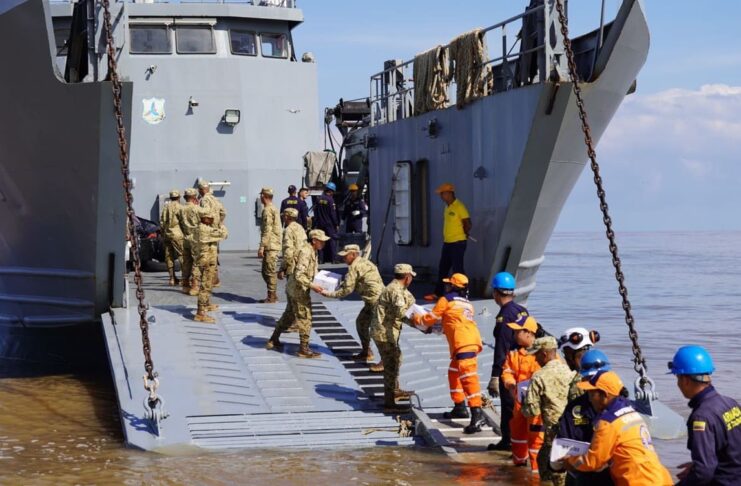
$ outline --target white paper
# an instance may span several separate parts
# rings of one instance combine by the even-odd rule
[[[552,444],[550,456],[550,462],[558,462],[567,457],[584,455],[589,449],[590,443],[564,438],[555,438]]]
[[[518,400],[520,403],[524,402],[530,382],[530,380],[525,380],[518,383],[517,384]]]
[[[405,313],[405,316],[409,319],[411,319],[412,315],[421,315],[426,313],[426,309],[423,307],[417,304],[412,304],[409,308]]]
[[[339,285],[341,279],[341,275],[331,272],[324,270],[320,270],[314,278],[313,283],[320,286],[323,289],[330,292],[336,291]]]

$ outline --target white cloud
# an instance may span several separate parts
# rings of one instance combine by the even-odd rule
[[[736,187],[741,178],[741,87],[724,84],[708,84],[696,89],[672,89],[645,95],[639,93],[629,96],[618,111],[601,140],[597,152],[607,186],[611,211],[618,213],[624,229],[716,229],[741,228],[738,210],[741,206],[741,192]],[[594,191],[587,167],[565,208],[560,227],[571,229],[583,228],[583,209],[594,205]],[[569,205],[574,209],[570,217]]]

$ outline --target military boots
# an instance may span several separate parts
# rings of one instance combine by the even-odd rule
[[[320,353],[314,352],[310,349],[309,344],[309,340],[308,336],[300,336],[300,346],[297,352],[297,356],[301,358],[318,358],[322,355]]]
[[[267,296],[266,298],[259,301],[261,303],[276,303],[278,302],[277,293],[274,291],[269,291],[267,292]]]
[[[191,296],[197,296],[200,291],[200,284],[198,280],[194,280],[193,284],[190,289],[188,293]]]
[[[282,351],[283,345],[279,340],[279,335],[278,331],[274,331],[270,338],[266,343],[266,349],[270,350],[274,349],[278,351]]]
[[[216,322],[214,318],[206,313],[206,307],[200,306],[199,306],[198,310],[194,318],[195,321],[199,322],[210,323],[214,323]]]
[[[456,403],[452,409],[448,412],[444,412],[442,416],[446,419],[461,418],[469,418],[469,414],[465,402]]]
[[[473,434],[481,431],[483,426],[484,427],[487,425],[485,417],[481,407],[471,407],[471,422],[464,429],[464,434]]]
[[[374,360],[374,356],[371,350],[369,349],[362,349],[361,352],[352,356],[353,359],[359,361],[371,362]]]

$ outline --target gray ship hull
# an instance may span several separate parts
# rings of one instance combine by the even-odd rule
[[[124,214],[117,140],[112,112],[112,96],[110,83],[66,84],[55,67],[48,6],[40,0],[31,0],[0,8],[0,30],[4,39],[14,40],[0,43],[0,57],[7,68],[0,80],[0,185],[0,356],[4,364],[27,362],[61,365],[88,358],[99,351],[79,353],[87,347],[81,337],[90,333],[91,342],[100,343],[99,315],[111,305],[121,305],[124,292]],[[124,83],[124,99],[130,104],[131,83]]]
[[[544,258],[544,250],[568,196],[585,166],[586,150],[570,82],[561,82],[558,88],[549,81],[487,96],[462,109],[453,107],[364,129],[374,138],[374,146],[366,152],[371,192],[371,234],[375,253],[380,245],[379,258],[383,271],[390,273],[395,262],[404,261],[436,275],[442,240],[442,219],[444,204],[432,191],[441,183],[450,182],[456,186],[456,194],[471,212],[473,241],[468,241],[465,262],[466,272],[481,293],[494,273],[506,270],[516,275],[518,283],[517,298],[523,302],[535,287],[535,275]],[[646,59],[649,45],[649,33],[641,1],[626,1],[612,26],[595,64],[596,78],[581,84],[594,141],[598,142],[613,116],[630,89]],[[398,244],[394,228],[398,211],[409,212],[410,208],[401,206],[397,196],[387,219],[386,214],[392,191],[395,164],[400,161],[410,161],[415,172],[424,163],[426,174],[425,180],[415,180],[412,189],[432,194],[424,212],[420,210],[421,204],[413,204],[411,210],[413,234],[410,244]],[[434,139],[426,129],[433,118],[440,129]],[[429,233],[427,242],[422,235],[426,226]],[[357,132],[355,140],[367,134]]]

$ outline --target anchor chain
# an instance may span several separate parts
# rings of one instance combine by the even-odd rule
[[[572,82],[586,147],[590,162],[604,223],[616,279],[619,287],[619,293],[622,299],[622,307],[625,313],[625,321],[628,327],[628,332],[632,345],[634,370],[639,374],[639,378],[636,382],[636,399],[655,398],[653,381],[648,377],[645,359],[638,341],[638,334],[635,328],[635,321],[633,317],[624,275],[610,215],[593,141],[581,90],[579,83],[575,58],[568,30],[567,21],[562,0],[556,0],[556,7],[558,14],[564,46],[567,57],[569,72]]]
[[[147,401],[152,405],[160,402],[155,390],[159,387],[158,373],[154,371],[154,365],[152,359],[144,291],[142,281],[139,241],[136,235],[135,213],[133,208],[132,183],[130,178],[129,159],[122,109],[122,85],[118,74],[114,43],[109,0],[100,0],[103,8],[103,22],[106,35],[107,51],[108,76],[112,86],[115,122],[118,136],[119,153],[125,198],[128,232],[131,245],[134,274],[135,292],[138,303],[137,307],[142,340],[144,359],[144,368],[146,372],[144,376],[144,385],[149,394]],[[153,415],[160,415],[155,413],[154,406],[151,406]]]

